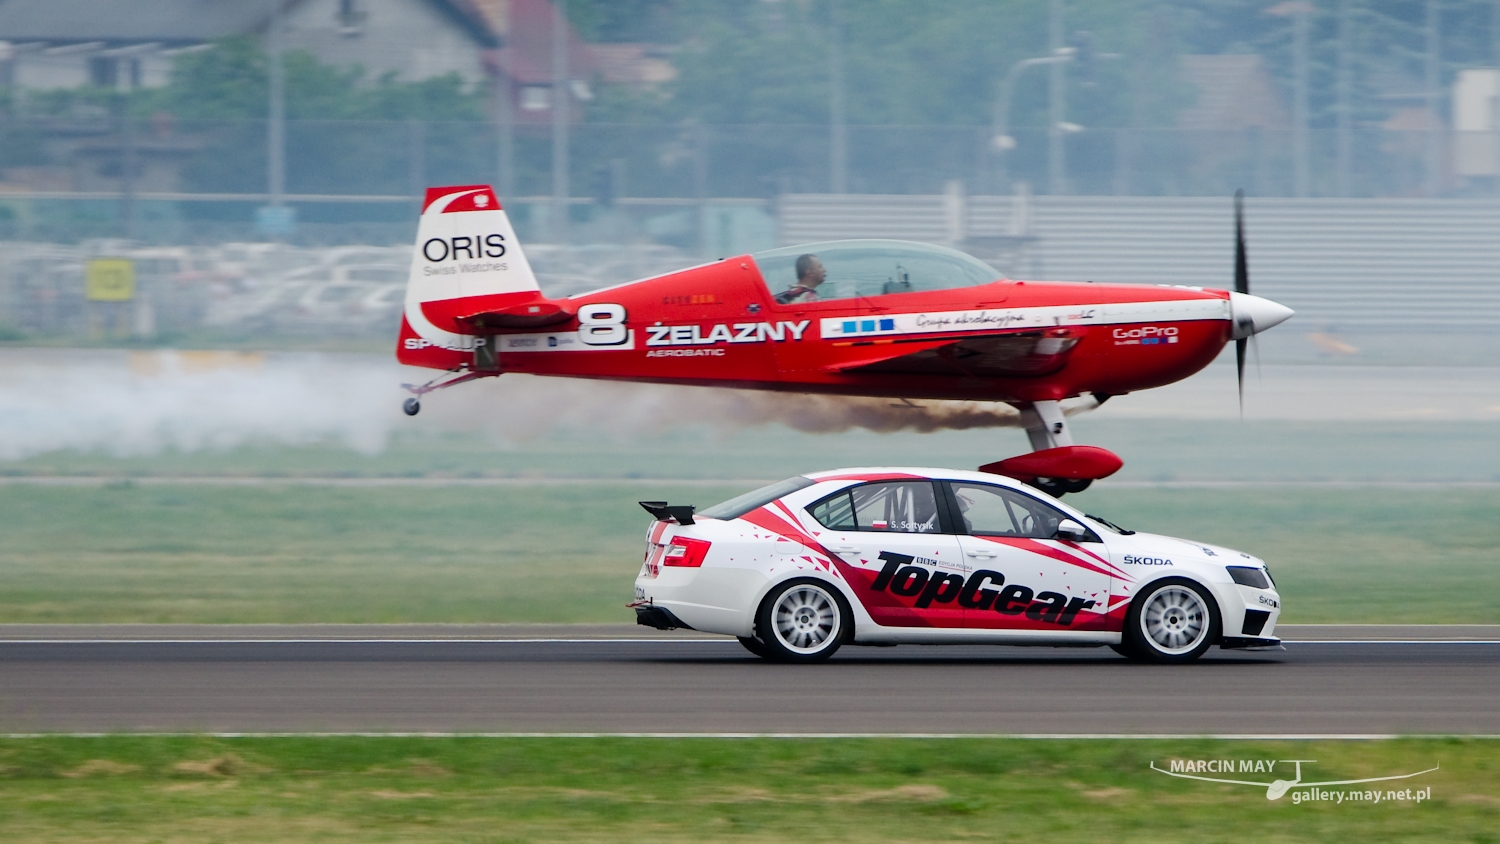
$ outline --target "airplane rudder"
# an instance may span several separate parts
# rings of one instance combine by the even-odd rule
[[[487,185],[460,185],[428,188],[419,225],[408,288],[420,291],[419,300],[424,301],[501,293],[539,292],[540,287],[520,247],[514,229],[493,189]]]

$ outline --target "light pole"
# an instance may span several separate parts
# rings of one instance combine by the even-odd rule
[[[835,194],[847,194],[847,128],[843,47],[843,27],[838,0],[830,0],[830,15],[829,75],[830,81],[830,191]]]
[[[1341,197],[1349,196],[1351,189],[1352,153],[1352,125],[1350,83],[1350,0],[1339,0],[1337,30],[1336,87],[1336,194]]]
[[[1426,146],[1427,196],[1435,196],[1440,192],[1442,183],[1442,141],[1440,109],[1441,53],[1439,5],[1438,0],[1426,0],[1426,48],[1424,81],[1425,97],[1430,122],[1426,131]]]
[[[552,160],[553,226],[551,233],[555,242],[565,246],[568,240],[569,213],[568,200],[570,192],[569,179],[569,120],[571,116],[571,97],[568,77],[569,73],[568,58],[569,40],[567,36],[564,0],[553,0],[552,41]]]
[[[1065,152],[1062,129],[1066,108],[1066,81],[1062,62],[1053,62],[1049,76],[1049,123],[1048,130],[1049,152],[1049,190],[1053,195],[1067,194]],[[1049,49],[1055,57],[1063,48],[1063,0],[1050,0],[1049,19]]]
[[[1015,83],[1022,72],[1029,68],[1045,65],[1056,65],[1072,61],[1076,50],[1070,47],[1060,47],[1050,56],[1025,59],[1014,64],[1002,80],[993,118],[993,143],[1000,160],[1001,189],[1006,189],[1008,179],[1005,164],[1007,153],[1016,147],[1016,141],[1009,133],[1009,115]],[[1049,137],[1056,132],[1060,133],[1068,125],[1059,123],[1049,127]]]
[[[511,201],[514,193],[514,146],[515,134],[510,64],[501,60],[497,49],[493,72],[493,91],[496,138],[496,150],[497,186],[503,203]],[[504,47],[510,46],[508,34],[499,46]]]
[[[282,207],[285,188],[285,88],[282,49],[282,5],[279,0],[273,4],[268,30],[267,45],[269,56],[268,183],[269,205],[273,208]]]
[[[1293,34],[1294,95],[1293,100],[1293,131],[1294,195],[1298,197],[1308,197],[1310,189],[1310,173],[1308,139],[1309,110],[1308,105],[1308,37],[1308,17],[1314,10],[1310,4],[1296,0],[1288,0],[1264,11],[1272,15],[1292,18]]]
[[[1294,66],[1296,78],[1295,83],[1294,124],[1295,166],[1295,193],[1297,197],[1308,197],[1310,188],[1308,129],[1309,118],[1308,95],[1308,17],[1312,7],[1303,3],[1294,5]]]

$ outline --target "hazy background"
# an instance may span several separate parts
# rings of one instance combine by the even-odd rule
[[[1253,291],[1297,308],[1298,318],[1259,338],[1241,419],[1232,370],[1224,361],[1178,386],[1115,401],[1074,421],[1079,437],[1125,455],[1124,480],[1498,480],[1500,269],[1500,4],[1484,1],[1275,4],[1209,0],[1115,2],[840,2],[836,0],[315,0],[218,3],[0,0],[0,471],[12,474],[304,473],[771,477],[842,462],[980,464],[1026,448],[1003,408],[987,420],[816,399],[508,377],[430,396],[416,420],[399,415],[400,383],[425,377],[394,366],[391,351],[421,191],[429,184],[495,183],[549,294],[578,292],[745,251],[838,237],[897,237],[958,246],[1012,276],[1228,286],[1232,254],[1230,193],[1246,189]],[[84,277],[97,258],[130,259],[137,281],[127,301],[91,301]]]

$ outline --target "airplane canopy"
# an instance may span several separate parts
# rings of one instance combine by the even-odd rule
[[[904,241],[867,239],[811,243],[760,252],[752,255],[769,289],[776,294],[799,285],[797,261],[804,256],[813,256],[826,272],[826,279],[816,286],[816,298],[821,301],[907,292],[943,290],[991,283],[1001,279],[1002,274],[985,263],[960,251],[935,245]]]

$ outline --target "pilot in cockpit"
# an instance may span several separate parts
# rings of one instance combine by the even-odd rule
[[[775,301],[780,304],[791,304],[818,301],[816,289],[826,278],[826,271],[817,256],[813,254],[802,254],[796,261],[797,284],[774,296]]]

